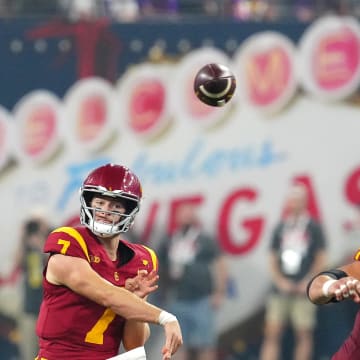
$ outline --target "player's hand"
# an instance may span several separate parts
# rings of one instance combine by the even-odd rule
[[[162,349],[162,356],[163,354],[162,360],[167,360],[171,359],[171,357],[178,349],[182,344],[183,343],[181,329],[179,324],[178,321],[172,321],[163,325],[165,333],[165,344],[163,348]]]
[[[125,281],[125,288],[141,298],[144,298],[151,293],[157,290],[158,287],[157,282],[159,278],[155,270],[149,273],[145,270],[139,270],[138,275],[132,278],[130,278]]]
[[[332,295],[338,301],[342,301],[348,299],[352,299],[355,303],[360,303],[360,281],[352,277],[345,277],[338,280],[331,285],[328,290],[329,295]]]

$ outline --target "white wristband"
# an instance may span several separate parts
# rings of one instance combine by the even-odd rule
[[[331,285],[337,281],[338,280],[332,279],[330,279],[325,282],[324,283],[322,287],[322,292],[325,297],[329,297],[329,289]]]
[[[177,320],[176,316],[170,313],[165,311],[161,311],[160,315],[158,320],[160,325],[165,325],[165,324],[170,322],[177,321]]]

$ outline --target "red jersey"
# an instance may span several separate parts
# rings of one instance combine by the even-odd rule
[[[40,349],[38,359],[49,360],[65,360],[72,359],[103,360],[116,355],[118,351],[122,337],[125,319],[112,311],[72,291],[65,286],[57,286],[48,282],[44,275],[43,284],[43,301],[41,306],[36,329],[39,340]],[[68,256],[84,258],[98,274],[116,286],[124,286],[125,280],[136,276],[139,270],[145,269],[149,272],[157,269],[157,258],[154,251],[142,245],[134,244],[121,240],[119,244],[117,261],[112,261],[94,234],[85,227],[64,227],[54,230],[47,239],[44,248],[44,252],[52,254],[58,253]]]
[[[331,360],[358,360],[360,352],[360,310],[356,315],[352,331],[348,337],[344,342],[336,353],[332,356]]]

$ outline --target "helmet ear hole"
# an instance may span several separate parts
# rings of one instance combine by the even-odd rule
[[[91,202],[95,195],[95,193],[91,191],[83,191],[83,196],[85,203],[88,207],[90,206]]]
[[[134,199],[135,200],[127,199],[125,201],[124,199],[124,204],[126,212],[126,214],[131,214],[135,209],[138,205],[138,202]]]

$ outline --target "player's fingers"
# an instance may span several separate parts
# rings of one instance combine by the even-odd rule
[[[156,276],[150,279],[148,279],[148,283],[150,286],[155,284],[159,279],[159,278],[160,277]]]
[[[172,345],[165,345],[163,349],[163,355],[165,355],[170,359],[172,355],[173,353],[174,355],[174,351],[172,351]]]
[[[136,282],[134,279],[127,279],[125,283],[125,288],[130,291],[134,290],[137,287]]]
[[[156,270],[152,270],[149,274],[149,277],[152,277],[157,275],[157,274]]]
[[[147,276],[148,275],[148,271],[144,269],[140,270],[138,270],[138,276],[142,277],[142,278]]]
[[[345,284],[341,284],[340,287],[340,291],[343,297],[344,298],[348,298],[349,296],[349,291],[346,285]]]
[[[349,295],[352,296],[355,294],[356,294],[356,286],[359,281],[356,279],[351,279],[346,282],[346,285],[349,291]]]
[[[335,297],[337,301],[342,301],[344,299],[341,291],[339,287],[336,291],[335,289]]]
[[[149,281],[157,280],[159,277],[159,275],[155,272],[157,271],[152,271],[152,272],[148,274],[146,278],[147,278],[148,282]]]
[[[164,325],[166,336],[166,341],[164,347],[164,349],[168,350],[172,356],[172,354],[174,354],[182,343],[182,339],[181,330],[178,322],[176,321],[173,321],[169,322]]]
[[[171,352],[165,347],[163,347],[162,352],[163,357],[161,358],[164,360],[170,360],[171,358]]]
[[[167,336],[164,348],[163,349],[165,352],[169,352],[171,354],[172,345],[171,347],[172,338],[172,335],[168,336]]]
[[[175,335],[172,340],[171,351],[172,349],[171,353],[173,354],[176,353],[180,346],[181,346],[182,342],[182,341],[181,337],[180,337],[176,335]]]
[[[353,299],[355,294],[360,294],[357,289],[360,285],[358,280],[354,279],[350,279],[345,282],[341,284],[335,292],[335,296],[338,301],[341,301],[350,297],[350,295]]]
[[[360,281],[356,280],[358,281],[354,284],[353,290],[354,288],[354,293],[353,298],[357,296],[358,297],[360,297]]]
[[[170,355],[174,354],[178,349],[180,345],[178,339],[178,337],[173,333],[167,340],[167,341],[164,348],[167,350]]]
[[[356,279],[351,279],[346,282],[346,286],[349,288],[352,288],[356,286],[356,285],[359,281]]]
[[[360,303],[360,298],[359,294],[355,293],[352,295],[352,300],[356,303]]]

